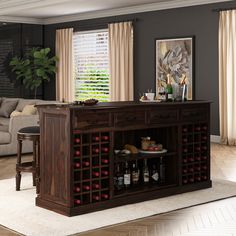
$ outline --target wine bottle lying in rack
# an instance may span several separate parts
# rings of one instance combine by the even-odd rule
[[[82,202],[78,199],[75,199],[74,201],[76,205],[80,205],[81,203]]]
[[[108,176],[109,172],[105,170],[102,170],[101,173],[103,176]]]
[[[93,177],[99,177],[100,175],[98,171],[93,171],[92,173]]]
[[[88,191],[90,190],[90,186],[88,185],[83,185],[83,190]]]
[[[76,150],[75,153],[76,156],[80,156],[80,150]]]
[[[101,149],[103,153],[108,153],[109,152],[109,148],[107,147],[102,147]]]
[[[77,145],[78,144],[80,143],[80,138],[75,138],[74,141]]]
[[[105,135],[104,135],[100,138],[104,141],[108,141],[109,140],[109,136]]]
[[[85,167],[89,167],[90,166],[90,162],[88,161],[84,161],[82,163],[84,168]]]
[[[74,165],[75,168],[80,168],[81,164],[80,166],[80,162],[76,162]]]
[[[100,200],[100,198],[98,194],[95,194],[92,196],[93,200],[98,201]]]
[[[99,148],[93,148],[92,151],[94,154],[98,154],[99,152]]]
[[[107,194],[101,194],[101,198],[104,199],[108,199],[109,197],[109,195]]]
[[[99,142],[100,139],[99,136],[95,136],[91,139],[95,142]]]
[[[98,183],[94,183],[93,185],[92,183],[92,188],[95,189],[100,189],[100,185]]]
[[[107,159],[101,159],[102,164],[108,164],[109,162],[109,160]]]
[[[80,187],[76,186],[74,189],[75,192],[79,193],[81,191]]]

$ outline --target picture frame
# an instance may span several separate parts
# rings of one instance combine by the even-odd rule
[[[194,46],[195,36],[186,36],[184,37],[169,38],[159,39],[155,39],[155,53],[156,61],[155,65],[156,69],[156,95],[161,94],[165,88],[167,84],[167,78],[170,78],[173,89],[173,97],[176,98],[178,97],[178,92],[181,84],[186,84],[185,99],[188,100],[194,100]]]

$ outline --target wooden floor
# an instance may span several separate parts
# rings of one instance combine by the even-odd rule
[[[102,229],[78,235],[85,236],[232,236],[236,235],[236,197],[202,205],[155,216],[146,218],[139,220],[109,227]],[[219,178],[234,181],[236,182],[236,147],[230,147],[214,144],[212,144],[211,158],[212,162],[212,168],[211,172],[213,178]],[[10,157],[6,158],[0,158],[0,179],[10,178],[15,175],[15,157]],[[0,236],[4,235],[8,236],[19,235],[0,226]],[[27,156],[24,158],[28,159],[31,157]]]

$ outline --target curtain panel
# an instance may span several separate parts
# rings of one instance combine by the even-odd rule
[[[70,102],[74,101],[74,89],[75,83],[74,85],[73,68],[73,28],[69,28],[67,29],[62,29],[56,30],[56,55],[59,59],[58,64],[57,62],[56,83],[56,99],[60,101]]]
[[[220,129],[221,143],[229,145],[236,145],[236,10],[229,10],[220,12],[219,29],[219,96],[220,118]]]
[[[108,25],[109,37],[109,51],[110,73],[110,101],[132,101],[134,98],[134,87],[133,56],[133,29],[132,22],[123,22],[119,23],[113,23]]]

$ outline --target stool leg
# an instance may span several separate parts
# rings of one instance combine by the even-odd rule
[[[19,191],[20,189],[21,177],[21,173],[18,168],[18,167],[21,163],[21,159],[22,145],[22,140],[18,140],[17,151],[17,157],[16,172],[16,191]]]
[[[37,146],[36,141],[33,141],[33,163],[32,161],[33,169],[34,169],[32,174],[33,180],[33,186],[36,186],[36,154],[37,156],[36,151],[36,147],[37,149],[36,144]]]

